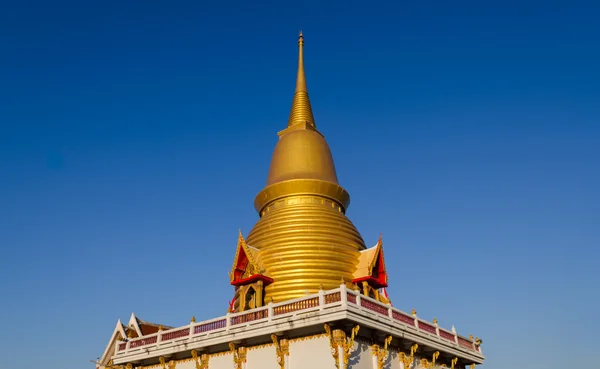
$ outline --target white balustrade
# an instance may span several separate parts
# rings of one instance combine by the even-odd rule
[[[309,295],[299,298],[278,303],[269,303],[265,306],[237,313],[229,313],[225,316],[201,322],[192,322],[188,325],[125,341],[118,341],[115,354],[120,355],[152,346],[161,345],[161,346],[183,339],[189,340],[213,333],[232,330],[249,325],[275,321],[299,314],[303,314],[311,312],[323,312],[330,308],[357,309],[364,314],[380,317],[387,320],[389,324],[403,329],[407,328],[436,336],[456,346],[474,351],[481,352],[479,348],[472,340],[443,329],[391,306],[347,288],[343,283],[339,288],[325,291],[321,290],[317,294]]]

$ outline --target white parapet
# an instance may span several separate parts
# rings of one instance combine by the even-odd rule
[[[421,366],[420,355],[424,355],[424,367],[433,367],[434,358],[427,356],[438,351],[439,358],[438,363],[445,363],[449,369],[451,361],[455,358],[456,368],[469,364],[481,364],[485,358],[473,340],[461,336],[368,297],[362,296],[342,285],[338,289],[323,291],[316,294],[210,320],[199,322],[130,340],[118,342],[113,359],[114,365],[151,366],[160,369],[281,369],[300,368],[317,369],[322,368],[341,369],[402,368],[412,345],[421,347],[414,355],[410,368],[417,369]],[[357,335],[355,342],[345,335],[354,326],[360,326],[365,336]],[[338,336],[326,332],[325,324],[330,324]],[[390,346],[384,345],[384,337],[391,337]],[[372,344],[379,345],[373,350]]]

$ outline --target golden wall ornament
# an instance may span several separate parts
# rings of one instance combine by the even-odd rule
[[[198,355],[196,350],[191,350],[191,354],[194,362],[195,364],[195,368],[197,369],[201,369],[200,363],[199,362]]]
[[[230,342],[229,345],[230,350],[232,354],[234,363],[236,369],[242,369],[242,365],[246,362],[246,357],[247,351],[245,347],[240,347],[236,349],[236,348],[233,342]]]
[[[330,340],[331,353],[335,360],[336,368],[341,369],[345,369],[348,365],[350,355],[353,350],[354,345],[356,336],[360,328],[359,324],[352,328],[351,335],[349,339],[343,330],[337,329],[332,332],[330,326],[327,324],[324,325],[326,331],[329,336]],[[343,350],[343,365],[344,366],[340,367],[339,358],[339,347],[341,346]]]
[[[192,350],[191,352],[193,361],[194,361],[196,369],[208,369],[208,363],[209,355],[207,354],[202,354],[200,358],[199,359],[198,354],[196,350]]]
[[[476,365],[475,363],[471,364],[470,367],[471,369],[475,369]]]
[[[420,360],[420,361],[422,368],[428,369],[430,368],[434,368],[435,366],[436,361],[439,356],[439,351],[437,351],[433,354],[432,359],[432,361],[430,362],[426,359],[424,358]]]
[[[385,340],[383,349],[379,347],[380,346],[376,344],[372,345],[372,351],[374,356],[376,356],[377,360],[377,369],[382,369],[383,367],[385,362],[389,356],[389,352],[388,347],[392,340],[392,336],[390,334]]]
[[[285,365],[285,356],[289,355],[289,344],[287,339],[285,339],[279,340],[277,336],[278,335],[273,334],[272,333],[271,338],[275,346],[277,358],[277,362],[281,369],[284,369]]]
[[[456,358],[452,359],[451,364],[451,369],[455,369],[454,368],[458,361],[458,357],[454,357]]]
[[[201,357],[200,368],[198,369],[209,369],[209,357],[211,357],[207,354],[202,354]]]
[[[159,356],[159,362],[161,366],[162,369],[166,369],[166,367],[165,358],[161,356],[160,358]]]
[[[404,369],[409,369],[413,363],[414,359],[414,355],[416,351],[418,348],[418,344],[411,345],[410,356],[408,356],[403,352],[399,352],[399,357],[404,366]]]
[[[328,336],[329,336],[330,346],[331,353],[334,359],[336,368],[339,368],[339,354],[338,345],[336,341],[334,340],[330,326],[326,324],[325,323],[324,328]]]
[[[126,369],[133,369],[133,364],[131,363],[127,363],[125,366]]]

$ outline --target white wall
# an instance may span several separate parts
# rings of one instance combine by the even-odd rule
[[[231,353],[226,353],[228,354],[218,355],[211,355],[210,359],[209,360],[209,369],[234,369],[234,366],[233,357]]]
[[[267,346],[262,346],[258,348],[252,348],[248,350],[247,354],[247,358],[246,369],[280,369],[280,368],[277,362],[277,357],[276,350],[274,345]]]
[[[289,369],[335,369],[335,362],[330,350],[329,338],[325,336],[321,336],[316,338],[301,340],[294,340],[290,342],[290,348]]]

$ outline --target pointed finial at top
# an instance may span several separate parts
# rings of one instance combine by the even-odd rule
[[[306,78],[304,68],[303,48],[304,40],[302,31],[301,30],[298,39],[298,46],[299,50],[298,59],[298,66],[296,87],[291,110],[288,122],[288,127],[301,123],[305,123],[314,127],[315,125],[311,106],[307,90]]]

